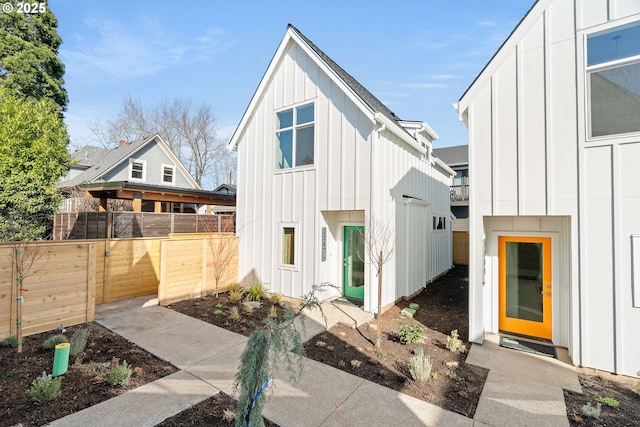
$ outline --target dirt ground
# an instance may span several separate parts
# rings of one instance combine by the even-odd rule
[[[91,328],[86,348],[74,359],[69,361],[68,371],[62,377],[61,395],[53,401],[38,406],[27,393],[33,380],[41,376],[44,370],[50,375],[53,367],[54,350],[44,349],[43,342],[60,331],[55,331],[24,337],[23,352],[18,354],[15,347],[0,347],[0,426],[12,426],[19,423],[23,426],[39,426],[106,400],[177,371],[175,367],[151,355],[120,336],[95,323],[85,324]],[[113,387],[104,382],[104,375],[117,361],[121,362],[126,361],[133,371],[128,385],[121,387]],[[68,327],[64,335],[69,338],[79,326]]]
[[[565,390],[564,394],[568,418],[572,427],[605,427],[613,426],[634,427],[640,425],[640,396],[632,391],[633,386],[640,380],[591,369],[577,368],[578,375],[584,394],[573,393]],[[582,408],[588,401],[593,406],[597,406],[597,397],[616,399],[620,403],[618,408],[611,407],[604,404],[601,405],[601,414],[597,419],[585,417],[582,412]]]

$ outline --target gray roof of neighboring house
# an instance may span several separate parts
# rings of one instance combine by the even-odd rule
[[[71,157],[77,162],[72,166],[85,166],[89,167],[92,166],[109,151],[109,149],[87,145],[80,148],[78,150],[71,154]]]
[[[57,188],[68,188],[77,186],[81,184],[91,182],[98,178],[104,173],[114,166],[126,159],[137,150],[148,142],[154,137],[148,137],[136,141],[124,144],[112,149],[107,149],[103,156],[98,160],[89,168],[70,180],[64,181],[57,184]]]
[[[437,157],[450,166],[463,165],[468,164],[468,145],[463,145],[433,149],[433,155]]]
[[[236,185],[223,183],[224,184],[221,184],[212,191],[219,193],[236,194],[237,190],[237,189]]]
[[[404,130],[404,128],[399,124],[400,118],[387,107],[353,77],[337,64],[294,26],[292,24],[288,24],[289,28],[295,31],[308,45],[360,98],[374,111],[381,113],[394,122],[398,123],[400,128]]]

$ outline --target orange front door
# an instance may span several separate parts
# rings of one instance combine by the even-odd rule
[[[499,330],[546,339],[552,339],[552,294],[551,271],[551,237],[542,237],[499,236]]]

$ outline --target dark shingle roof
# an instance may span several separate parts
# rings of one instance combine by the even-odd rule
[[[460,146],[446,147],[433,149],[433,155],[437,157],[450,166],[460,165],[464,164],[468,164],[468,145],[458,145]]]
[[[106,150],[105,154],[89,168],[77,176],[69,180],[62,182],[57,185],[60,188],[65,188],[74,187],[84,183],[88,183],[93,181],[98,178],[104,173],[114,166],[121,162],[128,157],[142,146],[151,140],[152,138],[147,137],[136,141],[124,144],[110,150]]]
[[[103,157],[109,150],[105,148],[92,146],[87,145],[80,148],[70,155],[77,162],[76,165],[81,166],[87,166],[89,167],[93,165]]]
[[[402,126],[398,123],[401,119],[397,116],[353,77],[337,64],[294,26],[288,23],[288,27],[295,31],[296,33],[338,76],[342,80],[375,112],[381,113],[394,122],[403,130]]]

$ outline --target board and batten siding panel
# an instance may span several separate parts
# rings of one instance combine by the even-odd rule
[[[613,274],[612,183],[612,148],[605,146],[584,149],[584,184],[586,188],[582,229],[583,241],[582,251],[583,267],[582,281],[583,297],[582,311],[583,315],[582,323],[585,333],[583,337],[583,364],[614,372],[613,352],[601,349],[614,349],[614,327]]]
[[[546,189],[544,176],[546,175],[545,84],[544,14],[536,22],[522,40],[518,65],[519,111],[518,118],[520,125],[518,130],[519,150],[518,162],[519,176],[519,215],[544,215],[546,211]]]
[[[636,237],[635,246],[632,250],[632,235],[640,236],[640,187],[637,179],[638,159],[640,159],[640,142],[617,146],[617,161],[618,171],[617,175],[619,192],[617,199],[616,214],[618,241],[616,245],[616,259],[618,266],[616,273],[616,306],[619,311],[619,316],[617,320],[618,331],[617,335],[618,353],[619,358],[617,367],[619,372],[633,374],[639,369],[637,357],[640,352],[640,342],[636,339],[638,335],[637,325],[640,325],[640,276],[638,272],[640,268],[640,239]]]
[[[497,71],[493,80],[493,122],[501,124],[493,129],[494,179],[493,183],[494,191],[493,197],[494,215],[517,215],[518,208],[517,204],[518,196],[518,149],[517,118],[516,63],[517,55],[514,50],[505,60]]]

